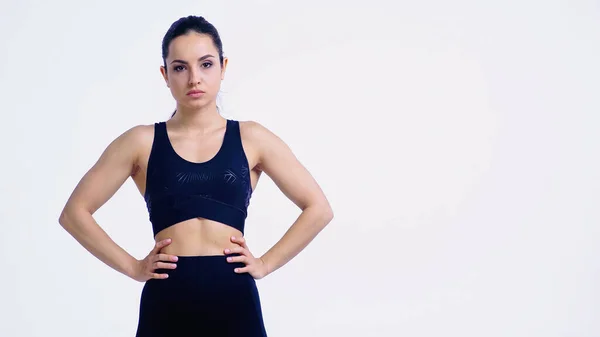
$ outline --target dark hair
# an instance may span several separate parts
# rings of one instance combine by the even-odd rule
[[[169,47],[172,40],[180,36],[188,34],[190,32],[195,32],[201,34],[205,34],[210,36],[214,45],[218,52],[221,67],[222,67],[224,58],[223,53],[223,46],[217,29],[202,16],[194,16],[190,15],[190,16],[180,18],[172,24],[166,33],[162,41],[162,53],[163,63],[166,71],[167,67],[166,64],[166,60],[168,56]],[[175,115],[176,111],[174,111],[171,117]]]

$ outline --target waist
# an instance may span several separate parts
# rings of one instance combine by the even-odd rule
[[[242,237],[243,233],[233,227],[211,220],[200,218],[193,218],[170,226],[159,232],[155,237],[156,242],[166,239],[171,239],[171,243],[160,251],[163,253],[181,256],[196,256],[225,255],[224,250],[239,246],[231,241],[231,236]]]

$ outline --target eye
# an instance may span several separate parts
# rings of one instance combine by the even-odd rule
[[[208,68],[212,66],[212,63],[210,62],[206,62],[202,64],[203,67]]]
[[[185,67],[181,65],[177,65],[173,67],[174,71],[179,72],[185,69]]]

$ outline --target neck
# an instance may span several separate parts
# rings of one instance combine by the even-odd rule
[[[210,105],[197,109],[192,109],[178,105],[175,115],[171,120],[171,122],[185,129],[198,131],[200,132],[212,130],[222,125],[223,121],[225,120],[219,113],[215,104]]]

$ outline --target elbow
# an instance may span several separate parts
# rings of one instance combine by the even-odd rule
[[[334,215],[333,210],[330,204],[326,201],[322,201],[320,202],[316,202],[309,204],[302,208],[301,206],[302,212],[308,212],[315,221],[323,227],[330,223],[333,219]]]
[[[68,221],[68,217],[67,210],[65,209],[63,209],[60,214],[58,219],[58,223],[64,228],[67,225]]]
[[[320,210],[321,218],[325,225],[330,223],[333,219],[334,215],[333,210],[329,204],[325,204],[324,206],[320,207]]]
[[[67,229],[69,225],[73,222],[73,217],[74,219],[75,215],[73,207],[64,206],[66,207],[62,210],[60,216],[59,214],[58,222],[63,228]]]

